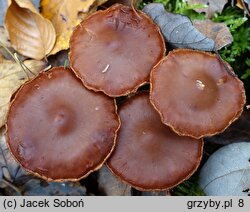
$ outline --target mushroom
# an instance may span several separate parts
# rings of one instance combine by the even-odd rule
[[[211,136],[223,131],[235,120],[239,117],[242,112],[246,99],[243,83],[235,76],[227,71],[225,65],[233,72],[232,68],[225,62],[223,62],[215,55],[210,53],[185,49],[179,49],[171,52],[161,61],[154,67],[151,73],[151,83],[150,98],[151,102],[159,113],[163,123],[167,125],[180,135],[193,137],[198,139],[204,136]]]
[[[97,91],[101,91],[112,97],[124,96],[132,92],[136,91],[138,87],[149,81],[150,70],[163,58],[165,51],[165,45],[164,40],[157,25],[146,15],[140,11],[135,12],[132,8],[120,4],[116,4],[105,10],[100,10],[90,16],[78,25],[72,34],[70,41],[70,58],[71,68],[87,88]]]
[[[158,114],[150,103],[148,93],[142,93],[129,98],[118,110],[118,113],[121,119],[121,127],[117,136],[117,143],[115,148],[109,159],[107,161],[107,165],[114,174],[123,181],[140,190],[165,190],[173,187],[190,177],[195,172],[201,160],[203,145],[203,141],[194,139],[189,137],[182,137],[173,132],[170,128],[162,123]]]
[[[14,157],[22,166],[26,170],[46,180],[61,181],[76,181],[86,176],[93,171],[98,169],[106,160],[114,148],[116,136],[120,123],[119,119],[117,115],[114,100],[101,93],[97,93],[87,90],[82,84],[80,80],[76,78],[71,70],[60,67],[51,69],[48,73],[44,72],[34,79],[23,85],[14,98],[10,108],[7,120],[7,142]]]

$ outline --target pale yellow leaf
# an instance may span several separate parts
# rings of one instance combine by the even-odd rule
[[[6,118],[10,103],[11,98],[14,92],[24,83],[28,80],[27,76],[20,66],[16,63],[10,61],[4,60],[0,65],[0,128],[5,124]],[[32,60],[26,60],[28,61],[24,61],[24,64],[36,75],[42,70],[46,67],[46,63],[42,61]],[[32,74],[27,72],[27,73],[31,79],[35,76]]]
[[[55,42],[56,37],[55,30],[51,22],[40,15],[29,0],[13,0],[7,11],[5,19],[5,24],[8,31],[11,42],[14,49],[20,53],[31,58],[39,60],[45,57],[53,49]]]
[[[75,26],[88,15],[93,12],[97,10],[97,5],[95,4],[95,0],[84,0],[86,1],[78,0],[74,0],[74,2],[71,0],[41,0],[41,12],[44,17],[50,20],[53,24],[55,28],[57,37],[55,45],[53,49],[49,54],[55,54],[61,50],[69,48],[69,40],[72,32]]]

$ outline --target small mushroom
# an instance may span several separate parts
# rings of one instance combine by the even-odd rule
[[[216,55],[210,53],[184,49],[179,49],[171,52],[160,62],[153,68],[151,75],[151,85],[150,98],[151,102],[160,114],[163,123],[171,127],[177,134],[185,136],[190,136],[196,138],[200,138],[204,136],[211,136],[223,131],[235,120],[241,115],[246,99],[243,84],[238,78],[226,70],[225,65],[233,72],[231,67],[227,64],[223,64]]]
[[[101,167],[114,148],[116,135],[120,124],[116,111],[114,100],[101,93],[97,93],[87,90],[82,84],[80,80],[76,78],[71,70],[61,67],[57,67],[46,73],[41,73],[38,77],[24,85],[17,93],[11,105],[7,120],[7,142],[14,157],[22,166],[26,170],[46,180],[61,181],[69,180],[74,181],[78,180],[86,176],[93,171]]]
[[[138,87],[149,81],[150,70],[163,58],[165,51],[165,43],[158,27],[149,17],[140,11],[135,12],[132,8],[120,4],[116,4],[105,10],[101,10],[91,15],[77,26],[72,35],[70,41],[70,59],[71,67],[76,74],[87,88],[97,91],[101,91],[110,96],[114,97],[126,95],[137,90]]]
[[[113,152],[107,162],[107,164],[111,171],[123,181],[140,190],[163,190],[171,188],[175,186],[191,176],[197,168],[201,160],[203,145],[203,141],[194,139],[189,137],[183,137],[179,136],[168,127],[161,122],[159,114],[154,109],[150,103],[148,93],[143,93],[131,97],[119,108],[118,113],[121,119],[121,127],[118,133],[116,146]]]

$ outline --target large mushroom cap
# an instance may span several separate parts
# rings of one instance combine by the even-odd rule
[[[79,24],[72,34],[70,42],[70,62],[73,70],[82,80],[85,86],[96,91],[102,91],[108,95],[113,97],[125,95],[136,90],[141,85],[149,81],[150,72],[154,65],[164,56],[165,50],[165,44],[159,29],[148,16],[139,11],[136,13],[129,7],[119,4],[117,4],[103,11],[98,11]]]
[[[61,181],[64,180],[77,180],[85,176],[102,165],[113,149],[115,142],[116,134],[120,124],[116,111],[116,107],[113,100],[101,93],[97,93],[87,90],[71,71],[62,67],[57,67],[46,73],[42,73],[36,78],[23,86],[16,95],[11,105],[7,121],[7,141],[12,153],[19,163],[27,170],[47,180]]]
[[[150,97],[151,101],[160,114],[164,123],[172,128],[176,132],[181,135],[191,136],[195,138],[199,138],[205,136],[210,136],[222,131],[230,125],[233,121],[239,117],[242,112],[246,100],[243,84],[238,78],[229,73],[226,69],[224,64],[219,60],[217,56],[209,53],[185,49],[181,50],[175,50],[172,52],[154,67],[151,74],[151,88]]]
[[[154,109],[150,103],[148,93],[142,93],[129,99],[119,110],[119,115],[121,119],[121,128],[118,133],[116,146],[113,152],[107,162],[108,166],[114,174],[124,181],[140,190],[157,190],[168,189],[175,186],[190,176],[197,168],[201,160],[203,143],[202,140],[197,140],[187,137],[181,137],[176,134],[168,127],[161,122],[159,114]]]

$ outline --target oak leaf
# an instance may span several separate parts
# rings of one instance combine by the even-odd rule
[[[43,17],[39,13],[35,7],[30,0],[12,0],[11,4],[7,10],[5,20],[5,24],[9,34],[10,40],[14,49],[20,53],[31,58],[39,60],[45,57],[51,51],[54,46],[56,37],[55,30],[51,22]]]
[[[46,64],[45,62],[41,61],[32,60],[28,60],[24,61],[24,63],[32,72],[33,73],[27,72],[25,73],[19,64],[9,61],[4,60],[0,65],[0,128],[5,124],[8,110],[10,105],[11,98],[14,92],[24,83],[28,80],[27,73],[29,76],[29,78],[31,78],[38,74],[39,72],[45,68]]]
[[[53,24],[55,28],[57,37],[56,36],[56,41],[55,45],[53,49],[50,53],[50,55],[55,54],[60,51],[69,48],[69,40],[75,26],[80,23],[80,21],[87,17],[92,12],[96,11],[97,7],[95,4],[95,0],[84,0],[86,1],[79,0],[75,0],[73,4],[71,0],[41,0],[41,12],[44,17],[50,20]]]

